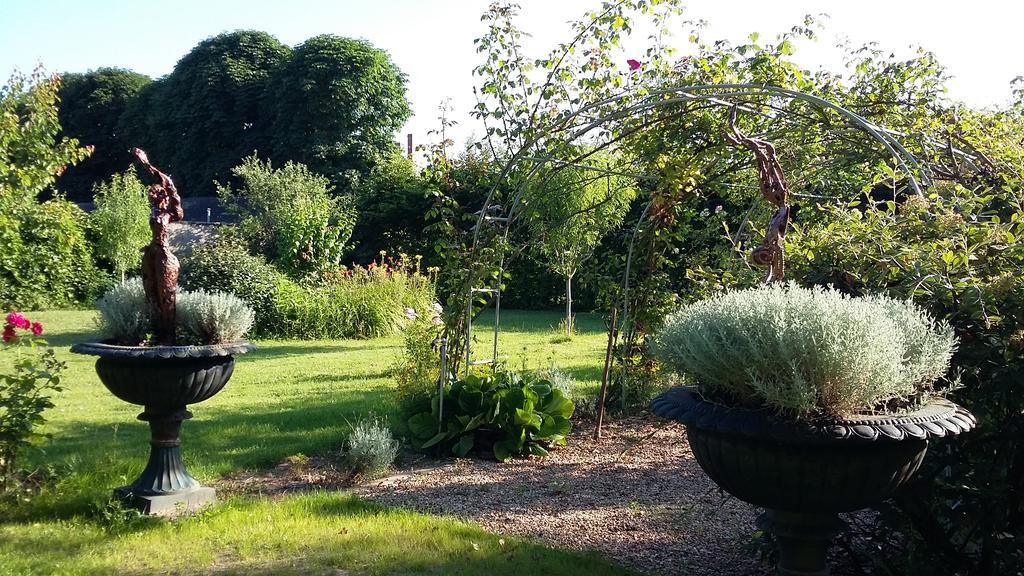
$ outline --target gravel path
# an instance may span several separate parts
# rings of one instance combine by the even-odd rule
[[[607,424],[603,439],[594,442],[590,425],[578,426],[569,439],[569,446],[554,450],[547,458],[515,460],[504,464],[489,460],[415,461],[392,476],[355,487],[352,491],[376,502],[436,514],[447,514],[475,521],[490,531],[538,539],[556,547],[596,551],[624,565],[651,574],[707,576],[742,576],[769,573],[743,545],[754,531],[755,509],[741,501],[724,497],[700,469],[689,450],[682,427],[645,418],[633,418]]]

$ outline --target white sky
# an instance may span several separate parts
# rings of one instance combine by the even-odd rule
[[[397,137],[404,143],[404,133],[412,132],[417,143],[426,142],[426,132],[436,126],[437,105],[450,97],[460,124],[455,135],[461,141],[474,129],[467,114],[473,103],[471,69],[480,61],[471,41],[483,30],[479,18],[490,0],[394,0],[370,2],[351,0],[179,0],[169,3],[122,0],[0,0],[0,74],[5,76],[15,67],[28,71],[40,62],[52,71],[81,71],[106,66],[126,67],[156,77],[169,73],[175,62],[200,40],[226,30],[245,28],[265,30],[291,46],[321,32],[363,37],[389,52],[396,63],[409,76],[408,93],[415,115]],[[936,53],[952,75],[950,96],[977,106],[1001,105],[1009,100],[1011,79],[1024,74],[1020,45],[1020,28],[1024,21],[1024,2],[1017,0],[975,0],[971,2],[908,0],[815,1],[811,0],[691,0],[687,17],[709,21],[706,39],[723,37],[739,43],[755,30],[765,39],[802,22],[804,14],[829,13],[826,30],[817,43],[799,46],[797,60],[810,67],[838,68],[840,62],[832,46],[839,35],[858,45],[871,40],[903,57],[913,54],[912,45],[920,45]],[[522,0],[521,27],[531,32],[532,56],[540,56],[569,35],[566,22],[597,6],[599,0]],[[626,45],[642,54],[644,36]]]

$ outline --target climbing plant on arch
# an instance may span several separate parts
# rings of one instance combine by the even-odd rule
[[[974,111],[943,100],[944,71],[926,51],[902,61],[870,47],[849,49],[847,73],[808,72],[789,58],[799,40],[814,36],[814,23],[806,23],[768,43],[752,35],[749,43],[704,42],[701,26],[685,21],[678,2],[610,2],[573,25],[574,37],[541,59],[528,58],[514,23],[514,6],[496,5],[484,16],[489,29],[478,45],[486,60],[477,70],[482,80],[478,113],[488,126],[487,152],[502,166],[459,251],[451,251],[451,263],[465,271],[452,285],[447,330],[454,346],[465,345],[465,320],[489,304],[485,293],[472,303],[464,296],[467,287],[492,285],[502,277],[504,265],[522,251],[513,232],[522,224],[522,190],[557,175],[560,168],[612,172],[636,179],[641,192],[615,236],[618,245],[601,247],[595,261],[607,279],[603,310],[619,307],[621,339],[617,352],[618,401],[626,405],[656,368],[643,352],[643,338],[674,304],[674,294],[753,283],[763,274],[748,266],[749,247],[759,244],[771,209],[760,197],[751,155],[725,141],[729,110],[735,106],[739,131],[775,144],[793,195],[794,277],[918,299],[969,337],[961,361],[978,392],[967,392],[967,405],[990,404],[977,434],[936,461],[935,473],[899,503],[906,537],[924,544],[915,558],[898,551],[891,557],[925,567],[933,559],[964,572],[994,574],[1013,560],[1013,537],[1024,525],[1019,444],[1007,431],[1022,430],[1020,398],[1012,393],[1020,373],[1021,281],[1013,280],[1021,262],[1024,213],[1020,193],[1024,165],[1019,108],[993,112]],[[620,40],[645,12],[652,38],[643,54],[622,50]],[[688,33],[690,53],[680,58],[668,48],[667,29]],[[616,166],[602,166],[587,152],[612,148],[621,160]],[[944,466],[952,466],[954,476],[943,476]]]

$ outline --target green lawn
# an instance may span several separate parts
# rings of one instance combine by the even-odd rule
[[[70,344],[94,337],[91,311],[51,311],[31,314],[47,326],[47,337],[68,364],[64,392],[57,397],[45,430],[53,435],[42,453],[28,457],[30,466],[48,468],[58,478],[30,501],[0,510],[5,517],[0,527],[0,574],[80,574],[173,572],[246,573],[306,573],[337,568],[365,574],[455,573],[622,574],[599,559],[550,550],[514,539],[500,540],[468,524],[399,511],[387,511],[341,494],[311,494],[274,501],[238,497],[198,516],[174,522],[120,523],[103,514],[111,488],[128,482],[142,470],[148,449],[146,424],[134,418],[141,408],[123,403],[106,392],[92,371],[93,359],[68,353]],[[221,394],[192,408],[196,416],[183,426],[184,455],[192,472],[204,482],[244,469],[266,468],[293,454],[314,454],[339,447],[351,422],[369,412],[388,414],[395,409],[386,370],[400,350],[400,338],[356,341],[263,341],[258,352],[240,357],[233,379]],[[571,342],[553,344],[558,313],[503,312],[501,353],[513,367],[537,368],[555,365],[576,375],[582,392],[596,387],[603,351],[603,326],[599,318],[580,314],[580,334]],[[480,353],[490,346],[486,318],[480,322]]]

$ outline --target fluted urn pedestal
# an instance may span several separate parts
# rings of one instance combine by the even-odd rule
[[[182,422],[192,417],[187,405],[201,402],[217,394],[228,382],[234,370],[234,355],[254,350],[255,346],[246,341],[227,345],[130,347],[99,343],[85,343],[72,346],[72,352],[97,356],[96,371],[102,383],[117,397],[127,402],[146,407],[138,418],[149,423],[151,434],[149,460],[142,474],[132,483],[114,490],[115,497],[146,514],[167,515],[195,509],[215,501],[215,489],[202,486],[188,471],[182,458],[180,433]]]
[[[767,509],[757,523],[774,534],[779,549],[778,574],[786,576],[828,576],[827,553],[834,536],[843,528],[837,513],[862,509],[882,501],[910,479],[922,464],[930,439],[962,433],[974,428],[975,418],[962,407],[943,399],[935,399],[913,412],[893,416],[876,415],[814,423],[781,420],[768,411],[729,407],[705,401],[694,387],[679,387],[666,391],[652,401],[651,408],[655,414],[684,423],[694,457],[705,472],[721,488],[741,500]]]

